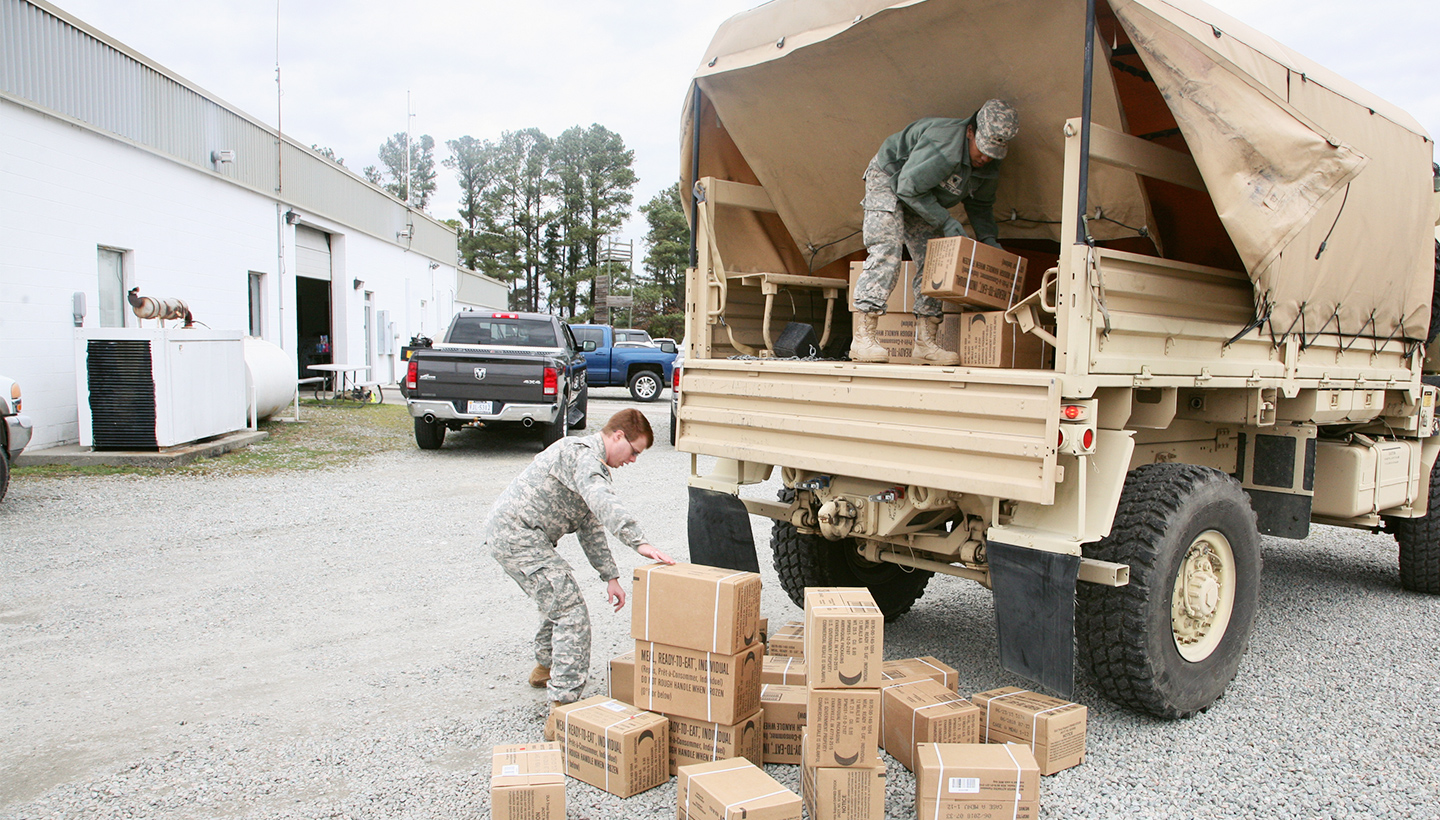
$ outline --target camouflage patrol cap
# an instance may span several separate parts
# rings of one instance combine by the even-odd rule
[[[1009,103],[998,99],[990,99],[980,108],[976,116],[976,147],[984,154],[994,159],[1003,159],[1006,155],[1009,141],[1018,134],[1018,115]]]

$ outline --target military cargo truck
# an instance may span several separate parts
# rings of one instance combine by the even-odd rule
[[[694,266],[688,277],[685,386],[678,408],[678,449],[716,458],[714,470],[692,473],[692,558],[729,560],[750,527],[726,512],[770,517],[776,573],[794,600],[806,585],[867,585],[889,618],[907,611],[936,572],[973,580],[992,588],[1003,665],[1068,694],[1077,655],[1105,697],[1160,717],[1187,717],[1210,706],[1236,675],[1258,608],[1262,534],[1303,540],[1315,524],[1392,532],[1399,545],[1400,583],[1409,590],[1440,593],[1440,448],[1427,365],[1437,216],[1432,140],[1410,115],[1208,6],[1184,0],[970,0],[776,0],[725,22],[700,62],[682,120],[682,185],[693,187]],[[1029,369],[849,363],[848,269],[862,257],[862,170],[885,137],[923,116],[967,117],[992,96],[1013,103],[1021,126],[1005,160],[995,211],[1004,247],[1026,258],[1032,275],[1004,319],[1045,343],[1044,367]],[[801,360],[773,355],[781,334],[808,324],[825,355]],[[739,490],[778,472],[785,488],[776,501],[739,496]]]

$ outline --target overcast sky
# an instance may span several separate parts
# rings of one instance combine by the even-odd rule
[[[285,133],[300,142],[331,147],[355,172],[376,163],[377,148],[389,135],[405,130],[409,91],[412,135],[429,134],[437,141],[438,188],[429,212],[441,219],[455,216],[459,190],[449,170],[438,166],[446,140],[464,135],[493,140],[503,131],[535,127],[554,137],[569,126],[599,123],[620,134],[636,155],[636,207],[677,179],[680,116],[690,76],[718,26],[729,16],[758,4],[756,0],[496,0],[278,0],[254,0],[57,0],[56,5],[243,111],[273,126],[277,115],[276,83],[277,21]],[[1412,113],[1433,137],[1440,133],[1440,0],[1211,0],[1216,7]],[[640,241],[645,227],[637,212],[621,239]]]

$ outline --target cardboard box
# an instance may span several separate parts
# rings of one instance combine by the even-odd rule
[[[914,771],[914,751],[917,743],[980,743],[981,710],[940,683],[927,677],[911,682],[882,689],[882,742],[884,749],[909,770]]]
[[[944,685],[953,692],[958,692],[958,670],[931,656],[922,656],[910,658],[886,661],[882,664],[882,678],[887,681],[892,681],[912,677],[928,677]]]
[[[1035,369],[1044,367],[1045,343],[1034,335],[1022,332],[1018,324],[1005,322],[1005,311],[984,311],[962,314],[959,348],[962,366]]]
[[[566,813],[563,752],[560,743],[536,743],[516,745],[498,745],[493,748],[490,795],[492,820],[564,820]]]
[[[885,813],[886,766],[877,753],[868,765],[845,768],[818,767],[802,765],[801,794],[810,817],[828,820],[883,820]]]
[[[756,646],[732,655],[721,654],[637,640],[634,693],[636,705],[649,710],[716,723],[733,724],[760,708],[759,693],[763,657]]]
[[[1083,762],[1085,754],[1085,740],[1088,710],[1085,706],[1015,687],[1004,687],[973,695],[971,701],[985,713],[982,725],[982,740],[994,743],[1017,742],[1026,744],[1035,755],[1043,775],[1050,775]]]
[[[762,669],[761,684],[768,684],[798,686],[805,687],[807,673],[805,664],[803,660],[791,657],[765,657]]]
[[[802,808],[801,797],[784,787],[758,767],[746,760],[725,760],[683,766],[678,770],[677,797],[677,820],[730,820],[739,816],[749,820],[800,820]]]
[[[745,758],[758,765],[763,765],[763,744],[764,722],[762,710],[758,710],[735,724],[712,723],[678,716],[669,716],[669,743],[670,773],[675,775],[679,766],[724,759]]]
[[[946,301],[977,306],[986,309],[1007,309],[1022,300],[1027,264],[1025,258],[979,243],[966,237],[948,237],[930,240],[927,245],[925,274],[922,284],[922,293]]]
[[[804,660],[804,621],[791,621],[782,626],[773,634],[768,636],[767,647],[767,655],[774,657],[789,657]]]
[[[761,617],[759,621],[759,639],[761,643],[768,643],[768,618]]]
[[[633,704],[635,653],[631,650],[609,661],[609,669],[608,692],[610,697],[626,703]]]
[[[866,588],[833,588],[811,587],[805,589],[805,656],[807,660],[807,685],[813,688],[877,688],[881,681],[884,617]]]
[[[944,744],[922,743],[917,745],[916,806],[919,817],[946,820],[962,820],[1017,817],[1033,819],[1039,815],[1039,770],[1034,757],[1025,746],[1017,744]]]
[[[804,687],[777,685],[762,685],[761,698],[764,727],[762,753],[763,763],[779,763],[796,764],[801,763],[802,747],[802,731],[807,724],[808,692]]]
[[[823,689],[807,688],[806,725],[813,741],[803,756],[803,762],[813,766],[834,767],[852,767],[866,764],[877,752],[879,741],[879,724],[881,691],[877,689]]]
[[[728,655],[733,655],[759,642],[761,579],[758,574],[682,563],[673,565],[651,564],[633,569],[632,604],[632,638],[640,640]]]
[[[546,725],[564,751],[566,774],[622,798],[632,796],[668,781],[668,722],[666,718],[604,696],[595,696],[553,709]]]

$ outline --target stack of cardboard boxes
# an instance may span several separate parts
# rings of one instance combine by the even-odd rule
[[[1003,313],[1023,299],[1027,272],[1027,259],[961,236],[930,240],[927,246],[925,275],[920,293],[943,301],[943,320],[937,332],[937,345],[960,354],[962,367],[1042,368],[1046,349],[1040,338],[1020,331],[1018,324],[1006,323]],[[877,330],[877,342],[887,350],[891,362],[910,362],[915,334],[914,300],[912,284],[915,269],[914,262],[904,262]],[[853,292],[864,263],[856,262],[851,264],[850,307],[854,312]]]
[[[632,636],[636,642],[631,693],[635,706],[665,715],[669,722],[669,773],[686,764],[740,757],[762,764],[763,722],[760,698],[763,659],[759,628],[760,575],[691,564],[643,566],[634,570],[632,592]]]
[[[807,720],[802,739],[802,793],[811,817],[833,820],[879,820],[884,817],[885,766],[878,756],[881,671],[883,652],[883,616],[866,588],[807,588],[805,592],[805,655],[807,670]]]

